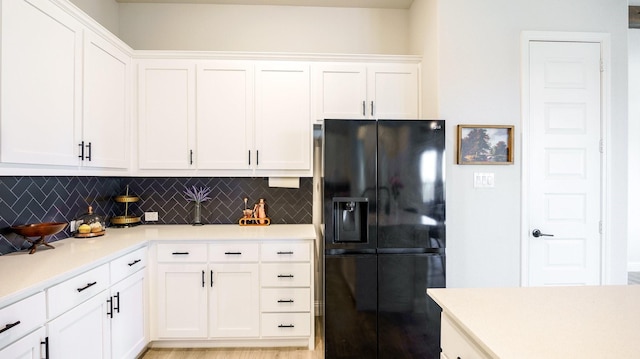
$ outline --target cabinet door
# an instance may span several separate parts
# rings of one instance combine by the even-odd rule
[[[197,70],[197,165],[199,169],[228,170],[249,170],[251,163],[251,153],[253,146],[253,66],[248,62],[240,62],[213,61],[199,64]]]
[[[205,338],[207,334],[207,290],[204,285],[210,277],[205,275],[206,264],[175,264],[159,264],[157,268],[157,300],[158,337],[163,338]]]
[[[45,340],[45,335],[46,337],[44,326],[36,331],[17,341],[0,351],[0,358],[15,359],[42,359],[41,352],[44,352],[44,344],[42,344]]]
[[[47,1],[14,0],[1,2],[2,49],[0,87],[0,110],[1,128],[0,154],[2,162],[61,165],[79,165],[78,150],[81,111],[80,96],[82,70],[81,66],[82,30],[81,24],[52,3]]]
[[[130,92],[129,80],[130,56],[105,40],[87,31],[85,35],[84,58],[83,109],[83,132],[82,139],[85,145],[83,166],[115,168],[127,168],[129,161],[129,114]]]
[[[191,61],[146,60],[140,62],[138,77],[139,155],[139,169],[188,169],[194,167],[195,113],[195,66]]]
[[[369,67],[367,84],[368,88],[368,111],[371,111],[370,117],[378,119],[417,119],[419,116],[419,79],[418,66],[411,64],[392,64],[388,65],[373,65]]]
[[[364,65],[350,64],[321,64],[316,67],[314,71],[315,75],[315,91],[316,89],[314,118],[317,122],[326,119],[364,119],[368,111],[366,104],[367,97],[366,94],[367,89],[366,85],[367,77],[366,67]]]
[[[212,264],[209,273],[212,277],[210,282],[211,290],[209,314],[211,326],[210,337],[257,337],[259,333],[259,280],[258,263],[254,264]]]
[[[309,65],[304,63],[284,62],[262,62],[256,66],[256,130],[255,134],[256,144],[256,169],[261,170],[309,170],[311,166],[311,157],[312,135],[310,116],[310,84]]]
[[[109,315],[111,308],[107,300],[110,298],[107,291],[104,291],[94,297],[57,318],[47,324],[49,341],[50,358],[82,358],[103,359],[111,358],[110,349],[110,322]]]
[[[146,344],[145,325],[145,298],[144,293],[145,279],[144,270],[141,270],[112,286],[111,294],[114,305],[114,310],[113,318],[111,322],[112,354],[112,358],[135,358],[144,348]]]

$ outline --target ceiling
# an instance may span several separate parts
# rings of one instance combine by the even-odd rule
[[[170,3],[213,4],[253,5],[276,5],[299,6],[330,7],[376,8],[395,9],[409,9],[414,0],[115,0],[120,3]]]

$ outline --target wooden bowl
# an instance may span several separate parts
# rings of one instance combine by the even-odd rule
[[[43,245],[50,248],[54,248],[55,247],[47,243],[45,237],[51,235],[58,233],[64,229],[68,224],[64,222],[47,222],[43,223],[31,224],[24,225],[10,226],[11,230],[19,235],[23,236],[28,241],[32,244],[29,250],[29,254],[35,253],[38,246]],[[39,239],[34,240],[30,240],[26,237],[39,237]]]
[[[61,231],[68,225],[64,222],[46,222],[42,223],[31,224],[12,226],[11,229],[14,232],[25,237],[42,237],[59,233]]]

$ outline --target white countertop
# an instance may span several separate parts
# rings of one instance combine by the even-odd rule
[[[55,249],[39,246],[35,254],[29,255],[27,250],[0,256],[0,308],[16,300],[20,299],[99,264],[105,263],[121,255],[146,245],[150,241],[181,240],[197,241],[202,240],[267,240],[316,239],[316,233],[313,224],[276,224],[268,226],[212,225],[197,226],[186,225],[144,225],[128,228],[108,228],[104,236],[92,238],[69,238],[52,242]]]
[[[640,356],[640,285],[624,286],[606,286],[518,288],[448,289],[428,289],[427,293],[473,338],[480,347],[495,358],[513,359],[596,358],[636,358]]]

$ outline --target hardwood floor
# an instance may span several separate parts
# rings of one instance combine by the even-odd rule
[[[322,327],[320,317],[316,317],[316,340],[315,349],[311,351],[305,348],[222,348],[200,349],[177,349],[153,348],[144,353],[141,359],[233,359],[320,359],[324,358],[324,349],[322,337]]]

